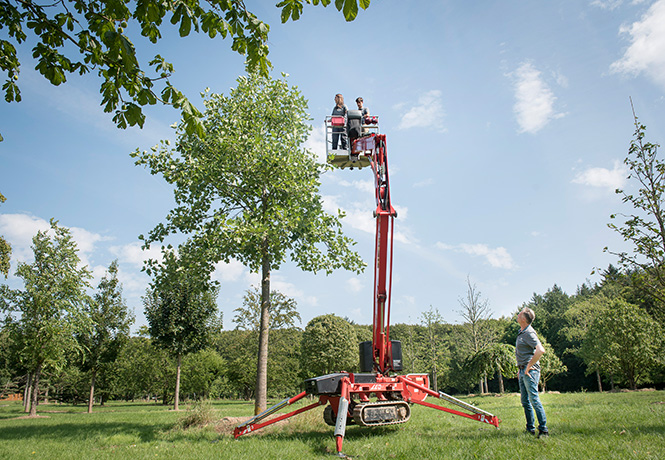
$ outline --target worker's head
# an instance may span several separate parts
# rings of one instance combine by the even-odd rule
[[[519,313],[517,319],[518,323],[523,326],[527,326],[531,324],[535,318],[535,314],[533,310],[527,307],[524,307]]]
[[[338,106],[340,106],[344,104],[344,98],[342,94],[339,93],[335,95],[335,101]]]
[[[363,106],[363,99],[362,97],[358,97],[355,101],[356,101],[358,107],[360,110]]]

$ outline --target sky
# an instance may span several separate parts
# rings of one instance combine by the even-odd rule
[[[572,295],[581,284],[601,281],[598,272],[617,260],[602,248],[618,251],[631,249],[608,225],[611,214],[631,211],[614,189],[633,190],[624,161],[634,132],[631,97],[639,120],[647,126],[647,141],[661,144],[665,137],[665,0],[440,1],[416,2],[376,0],[350,24],[332,7],[306,6],[299,21],[281,24],[275,2],[245,1],[247,8],[270,25],[269,45],[274,77],[284,72],[306,97],[313,130],[307,144],[323,160],[325,145],[323,119],[333,110],[335,93],[343,93],[349,107],[361,95],[387,137],[392,203],[396,210],[391,323],[418,323],[429,308],[437,309],[445,321],[458,324],[468,282],[475,286],[495,317],[510,315],[526,302],[556,285]],[[66,84],[54,88],[35,72],[30,49],[21,47],[21,103],[0,103],[0,191],[8,200],[0,206],[0,232],[13,246],[10,287],[22,287],[13,274],[17,261],[31,262],[31,238],[53,218],[72,230],[82,261],[94,273],[94,287],[113,259],[118,259],[125,300],[136,316],[135,330],[146,323],[141,299],[150,280],[141,270],[143,261],[160,251],[142,251],[138,238],[163,220],[173,205],[172,190],[161,178],[134,164],[129,153],[150,148],[163,139],[175,139],[171,125],[178,121],[178,111],[167,107],[148,107],[144,129],[119,130],[100,107],[99,82],[94,75],[70,76]],[[230,50],[230,41],[194,35],[181,40],[171,29],[158,44],[136,43],[140,55],[146,60],[159,53],[176,66],[172,82],[201,108],[200,91],[227,94],[244,71],[244,59]],[[372,323],[373,272],[356,275],[342,270],[329,275],[305,273],[288,261],[272,275],[272,288],[296,300],[303,327],[317,315],[333,313],[361,324]],[[367,263],[374,257],[373,175],[366,169],[329,171],[322,178],[321,194],[327,211],[345,210],[344,230]],[[243,294],[260,279],[237,261],[218,265],[213,277],[220,282],[219,306],[226,329],[233,329],[234,309],[242,306]]]

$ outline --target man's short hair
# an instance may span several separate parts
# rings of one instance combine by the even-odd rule
[[[363,98],[361,97],[357,97],[359,98],[356,98],[355,102],[363,102]]]
[[[535,314],[533,310],[527,307],[524,307],[521,311],[528,323],[529,324],[531,324],[535,318]]]

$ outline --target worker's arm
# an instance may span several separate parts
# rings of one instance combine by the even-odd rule
[[[534,354],[527,365],[525,372],[528,375],[530,371],[534,364],[538,362],[540,358],[545,352],[545,350],[542,344],[538,343],[534,352]]]

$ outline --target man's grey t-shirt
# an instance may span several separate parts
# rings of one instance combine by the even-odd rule
[[[519,368],[525,367],[533,356],[536,348],[540,343],[540,342],[534,329],[530,325],[518,333],[515,348],[517,363]],[[539,368],[539,364],[537,362],[534,368]]]

